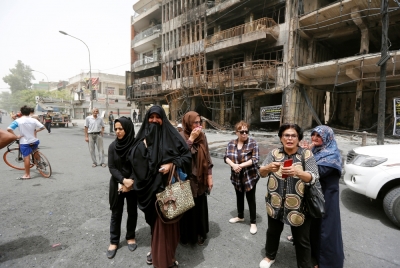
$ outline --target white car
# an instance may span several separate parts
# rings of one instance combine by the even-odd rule
[[[385,213],[396,226],[400,227],[400,144],[394,145],[380,145],[360,147],[354,149],[348,152],[345,167],[344,181],[349,188],[354,191],[373,199],[383,198],[383,205]]]

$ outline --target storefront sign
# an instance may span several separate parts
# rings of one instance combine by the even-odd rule
[[[260,116],[261,122],[267,122],[280,121],[282,108],[282,105],[278,105],[276,106],[270,106],[260,107]]]
[[[395,98],[393,99],[394,115],[394,120],[393,135],[395,135],[400,136],[400,98]]]

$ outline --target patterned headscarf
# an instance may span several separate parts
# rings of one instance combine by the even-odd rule
[[[330,127],[322,125],[316,127],[312,130],[311,135],[313,135],[316,131],[321,137],[323,142],[322,146],[314,147],[312,150],[315,159],[318,165],[326,166],[334,168],[341,172],[342,168],[342,162],[341,155],[334,137],[334,132]]]

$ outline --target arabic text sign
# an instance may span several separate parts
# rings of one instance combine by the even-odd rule
[[[282,105],[278,105],[276,106],[270,106],[260,107],[260,116],[261,122],[267,122],[280,121],[282,108]]]

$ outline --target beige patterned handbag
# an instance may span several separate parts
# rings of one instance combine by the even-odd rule
[[[168,180],[168,184],[164,191],[156,194],[157,200],[160,210],[164,217],[171,220],[177,217],[185,212],[195,206],[190,184],[190,180],[181,181],[179,177],[178,172],[175,172],[175,165],[173,165],[169,174]],[[177,181],[171,185],[172,178],[173,174]]]

